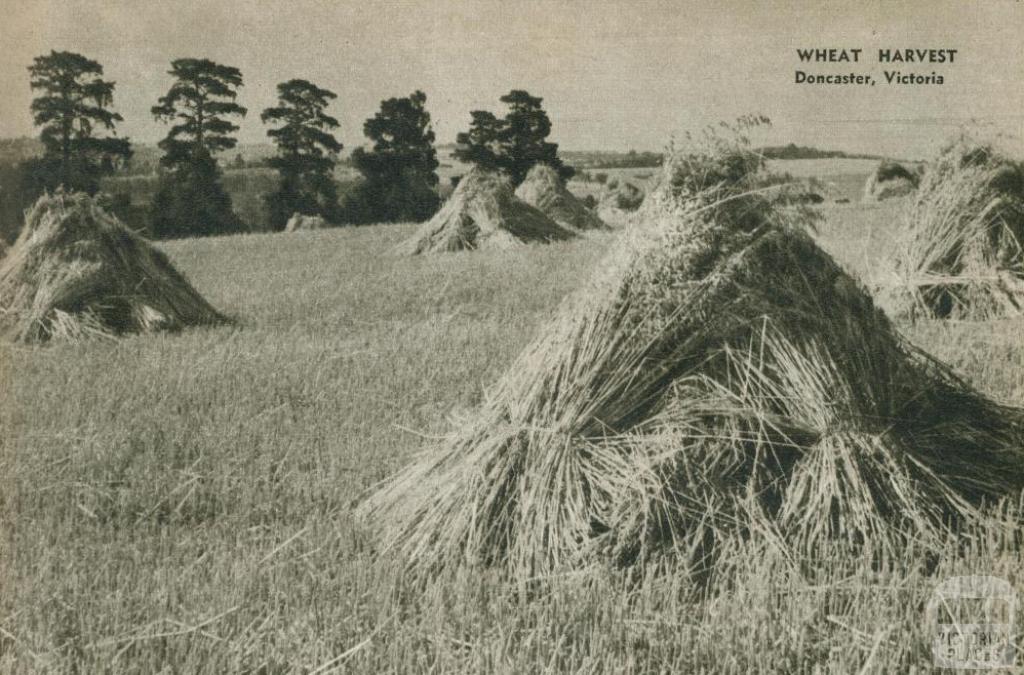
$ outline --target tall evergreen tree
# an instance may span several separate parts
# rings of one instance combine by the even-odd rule
[[[499,119],[489,111],[473,111],[470,130],[457,135],[457,148],[454,155],[459,160],[489,169],[500,169],[507,174],[515,185],[521,183],[532,166],[538,163],[545,163],[557,170],[564,180],[574,175],[574,169],[564,164],[557,154],[558,145],[546,140],[551,131],[551,122],[542,106],[542,98],[533,96],[522,90],[513,90],[499,100],[509,107],[506,117]]]
[[[244,116],[247,110],[236,102],[238,87],[242,86],[242,75],[237,68],[218,64],[208,59],[186,59],[173,60],[169,73],[176,79],[167,94],[160,98],[151,111],[157,120],[172,124],[168,134],[158,145],[164,152],[160,162],[168,170],[163,176],[152,206],[152,228],[157,236],[183,236],[227,233],[242,230],[244,226],[232,210],[231,201],[221,182],[221,173],[214,157],[216,153],[234,148],[238,141],[233,135],[239,128],[230,118]]]
[[[432,129],[430,114],[425,110],[426,95],[420,90],[407,97],[393,98],[382,101],[380,111],[364,123],[364,134],[374,143],[369,151],[358,147],[353,153],[352,160],[357,169],[363,174],[364,181],[353,191],[346,203],[346,216],[350,221],[359,223],[413,221],[421,221],[429,218],[437,210],[440,200],[437,192],[438,178],[436,171],[439,165],[434,147],[435,135]]]
[[[457,147],[454,156],[460,160],[490,170],[497,170],[502,168],[502,157],[504,153],[502,146],[502,133],[505,122],[488,111],[477,110],[471,112],[472,119],[470,129],[466,132],[459,133],[456,138]]]
[[[500,136],[500,142],[506,156],[505,167],[516,186],[524,180],[530,168],[538,163],[546,163],[555,168],[564,179],[571,177],[575,171],[570,167],[565,166],[557,154],[559,145],[546,141],[551,131],[551,122],[541,105],[543,98],[531,96],[528,92],[521,90],[514,90],[499,99],[509,107]]]
[[[334,93],[301,79],[293,79],[278,85],[279,105],[264,110],[260,119],[265,123],[281,125],[268,130],[267,134],[278,145],[278,153],[268,164],[279,171],[280,185],[278,190],[267,196],[271,226],[278,230],[283,229],[292,213],[297,212],[309,215],[321,215],[329,221],[336,220],[338,213],[338,194],[333,175],[338,153],[344,148],[331,133],[340,125],[336,119],[324,112],[330,101],[337,97]]]
[[[113,172],[118,162],[129,159],[132,154],[129,139],[116,137],[115,125],[124,119],[111,109],[115,83],[102,79],[103,68],[98,62],[76,53],[51,51],[49,55],[36,57],[29,68],[31,90],[42,92],[31,103],[34,124],[42,128],[40,137],[44,147],[44,156],[39,160],[30,160],[25,172],[40,191],[62,185],[66,188],[94,193],[102,176]],[[99,135],[105,131],[113,135]]]

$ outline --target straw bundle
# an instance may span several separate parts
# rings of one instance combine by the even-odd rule
[[[15,341],[30,342],[177,329],[192,326],[224,323],[227,319],[208,304],[180,273],[173,268],[165,255],[141,237],[132,232],[83,193],[59,193],[42,196],[27,214],[25,225],[18,238],[0,264],[0,335]]]
[[[452,195],[435,216],[418,230],[414,236],[399,246],[397,252],[411,255],[435,252],[446,252],[484,248],[506,248],[534,242],[543,243],[574,238],[576,234],[560,225],[536,208],[519,200],[515,195],[508,178],[476,168],[462,178]]]
[[[917,173],[897,162],[889,160],[883,160],[869,176],[865,184],[863,200],[868,202],[884,200],[903,196],[913,193],[919,187],[920,177]]]
[[[624,211],[636,211],[644,201],[644,190],[623,178],[610,177],[605,185],[600,198],[600,205],[602,209],[607,208],[616,209]]]
[[[929,168],[914,200],[904,215],[904,223],[894,247],[881,264],[882,273],[878,281],[880,302],[894,316],[965,319],[972,320],[1019,315],[1024,308],[1024,173],[1020,166],[994,153],[990,148],[961,143],[948,148]]]
[[[739,192],[745,171],[726,157],[716,166],[669,168],[654,199],[659,207],[645,206],[643,225],[624,232],[591,286],[573,297],[487,394],[486,402],[447,439],[379,489],[362,505],[360,513],[381,534],[381,555],[397,556],[422,578],[462,564],[497,566],[518,581],[603,560],[629,566],[670,555],[703,570],[713,564],[716,552],[752,538],[771,541],[796,556],[834,546],[891,553],[910,540],[937,544],[957,521],[974,516],[978,504],[1024,488],[1024,440],[1018,414],[981,397],[940,364],[904,343],[864,290],[783,213],[758,194]]]
[[[285,228],[285,232],[293,232],[303,230],[313,230],[328,228],[328,223],[322,216],[316,215],[308,215],[295,212],[289,219]]]
[[[532,205],[560,225],[577,230],[608,229],[607,225],[568,190],[557,171],[547,164],[537,164],[532,167],[524,180],[515,191],[515,196],[525,203]]]

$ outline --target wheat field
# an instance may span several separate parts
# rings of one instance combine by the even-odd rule
[[[734,582],[696,588],[670,572],[631,583],[608,570],[541,580],[529,590],[468,574],[422,591],[404,580],[400,568],[372,558],[372,538],[352,517],[353,507],[367,489],[409,461],[425,440],[446,430],[446,416],[472,407],[566,294],[586,280],[616,238],[606,235],[512,252],[487,252],[401,259],[384,255],[416,226],[392,225],[275,235],[251,235],[173,242],[161,246],[214,306],[238,319],[235,327],[35,348],[0,346],[0,499],[0,670],[7,672],[267,673],[384,672],[901,672],[931,669],[924,605],[935,584],[951,574],[1001,575],[1024,592],[1023,558],[981,525],[939,560],[926,561],[911,551],[876,568],[850,568],[849,561],[808,560],[799,576],[770,558],[745,559]],[[952,365],[973,384],[997,400],[1024,406],[1024,321],[1005,320],[980,323],[933,322],[899,326],[912,340]],[[897,225],[898,203],[827,205],[819,235],[822,245],[863,279],[871,276],[871,261]]]

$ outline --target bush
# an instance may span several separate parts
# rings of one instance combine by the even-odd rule
[[[383,222],[421,222],[427,220],[435,214],[440,206],[440,197],[432,185],[426,180],[413,173],[407,172],[397,179],[389,181],[366,180],[356,185],[345,198],[341,211],[341,221],[359,225]]]
[[[199,159],[193,163],[184,165],[174,171],[163,174],[159,180],[159,185],[151,206],[151,227],[153,237],[166,238],[217,235],[241,232],[248,229],[233,211],[230,197],[224,189],[219,170],[214,160],[207,155],[205,159]]]
[[[32,174],[32,169],[39,160],[29,159],[18,162],[11,162],[0,164],[0,239],[10,242],[15,240],[23,224],[24,212],[43,192],[43,187]]]

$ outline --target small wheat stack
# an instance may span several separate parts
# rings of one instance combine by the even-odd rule
[[[882,262],[882,273],[877,281],[879,302],[894,316],[974,320],[1021,315],[1024,308],[1024,169],[987,147],[961,142],[947,149],[928,169],[916,196],[904,215],[904,222],[895,246]]]
[[[522,201],[535,207],[560,225],[577,230],[608,229],[607,225],[568,190],[556,170],[546,164],[538,164],[530,169],[524,181],[515,191],[515,196]]]
[[[613,209],[630,212],[635,211],[641,206],[644,200],[644,190],[623,178],[613,177],[608,179],[604,187],[599,201],[601,209]]]
[[[834,546],[891,554],[909,541],[938,547],[955,522],[976,516],[978,505],[1024,488],[1024,436],[1018,411],[1003,408],[979,395],[940,364],[904,343],[864,290],[763,196],[710,187],[685,194],[667,189],[661,216],[646,210],[644,226],[625,231],[592,286],[569,298],[556,316],[489,392],[484,403],[463,425],[371,496],[359,511],[381,536],[381,555],[401,559],[422,579],[463,564],[496,566],[517,581],[606,561],[627,567],[671,556],[701,570],[714,563],[717,553],[753,540],[769,541],[797,557]],[[668,185],[684,186],[692,176]]]
[[[327,221],[321,216],[317,215],[307,215],[296,212],[291,216],[286,225],[285,232],[293,232],[303,230],[312,230],[323,229],[328,227]]]
[[[508,179],[498,174],[475,168],[462,178],[455,190],[436,215],[419,229],[414,236],[400,245],[397,252],[411,255],[436,252],[446,252],[487,248],[506,248],[534,242],[543,243],[570,239],[578,235],[561,226],[536,208],[519,200],[515,195]]]
[[[897,162],[889,160],[882,160],[876,170],[869,175],[864,188],[863,201],[869,202],[882,201],[892,198],[901,197],[912,193],[918,188],[920,180],[919,174]]]
[[[189,326],[218,324],[226,321],[171,265],[165,255],[141,237],[130,231],[86,194],[65,194],[59,191],[52,196],[43,195],[27,213],[26,222],[18,238],[0,264],[0,334],[13,341],[31,342],[178,329]]]
[[[780,204],[793,205],[815,205],[824,203],[830,188],[816,178],[794,178],[787,174],[779,176],[768,174],[764,182],[766,188],[772,185],[777,185],[776,201]]]

